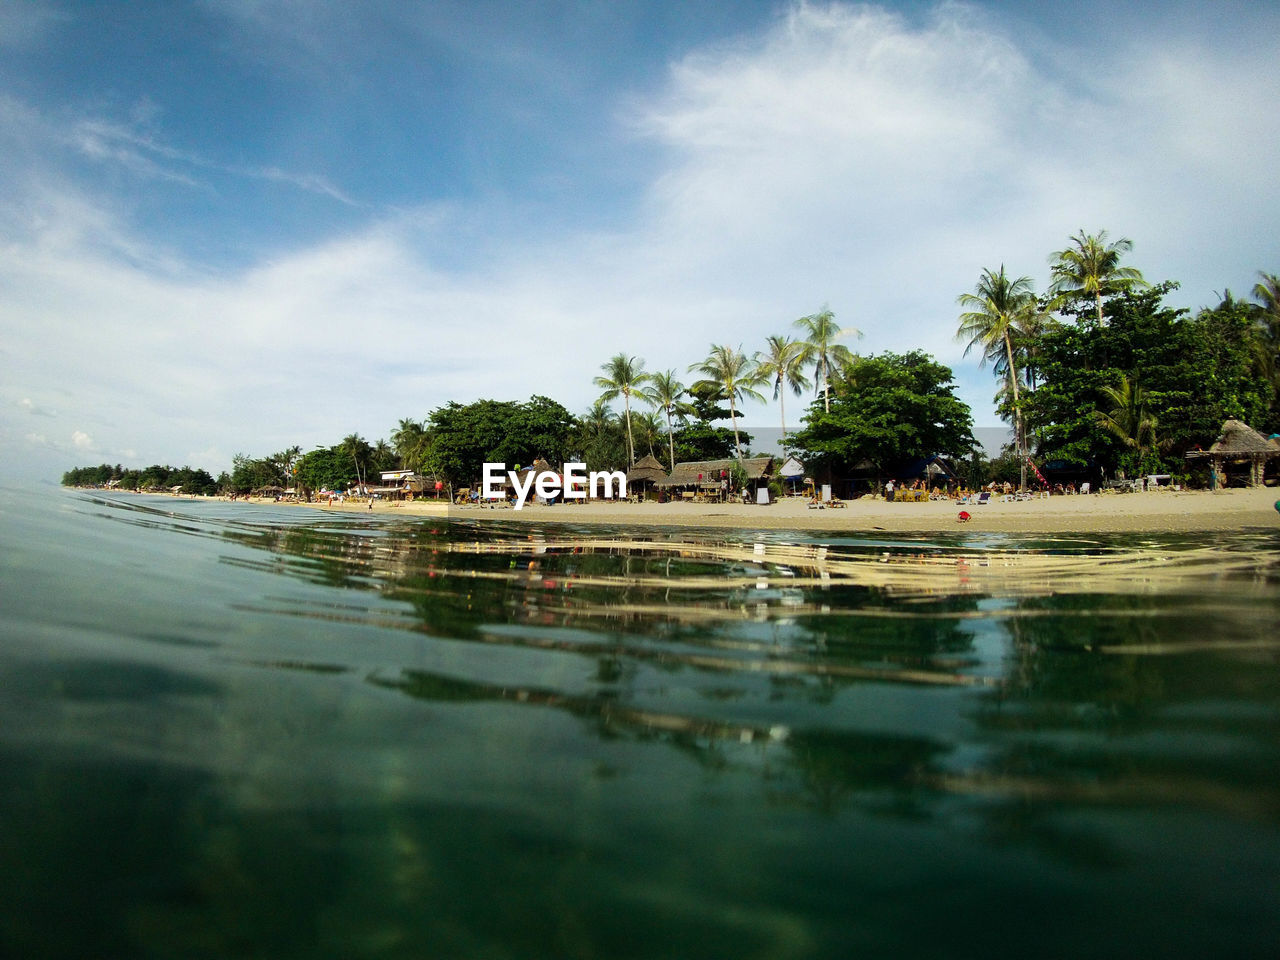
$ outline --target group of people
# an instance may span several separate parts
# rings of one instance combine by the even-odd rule
[[[909,482],[890,479],[884,485],[885,500],[891,501],[900,496],[902,491],[909,490],[917,497],[922,490],[928,491],[930,499],[947,499],[961,501],[966,501],[984,491],[994,495],[1015,493],[1017,489],[1016,485],[1009,481],[993,481],[977,490],[971,490],[968,485],[953,481],[946,485],[930,488],[926,481],[918,479]],[[1051,495],[1072,495],[1089,492],[1089,484],[1083,484],[1078,490],[1074,483],[1056,483],[1051,486],[1037,485],[1037,489],[1042,492],[1047,490]]]

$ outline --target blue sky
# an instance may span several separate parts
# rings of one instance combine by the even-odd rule
[[[432,2],[45,3],[5,0],[0,22],[0,477],[54,478],[68,466],[102,461],[227,467],[232,455],[330,443],[355,430],[373,441],[451,399],[553,397],[579,412],[591,402],[598,365],[620,350],[682,373],[717,341],[757,349],[796,318],[830,304],[840,323],[863,330],[859,351],[925,349],[952,366],[979,425],[992,424],[993,379],[955,344],[956,296],[999,263],[1045,286],[1048,254],[1081,228],[1133,239],[1132,262],[1152,280],[1179,280],[1175,304],[1195,308],[1252,288],[1258,270],[1280,270],[1274,166],[1280,131],[1280,11],[1264,3],[1100,3]],[[772,405],[747,410],[748,423],[776,424]]]

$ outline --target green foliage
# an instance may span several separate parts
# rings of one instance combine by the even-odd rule
[[[643,395],[642,388],[651,378],[651,374],[644,372],[644,361],[636,357],[630,357],[623,353],[619,353],[601,366],[605,376],[595,377],[594,384],[604,390],[599,400],[607,401],[623,396],[629,462],[635,462],[635,448],[633,437],[630,400],[633,395]]]
[[[307,498],[313,491],[344,489],[355,480],[355,468],[353,463],[337,445],[327,448],[319,448],[300,457],[297,462],[295,477],[298,488]]]
[[[816,389],[822,392],[824,397],[824,410],[829,409],[829,398],[834,375],[840,367],[851,362],[854,356],[849,348],[836,341],[849,336],[860,338],[863,334],[855,328],[842,329],[835,321],[833,312],[825,306],[819,313],[799,318],[794,324],[805,335],[798,362],[803,363],[812,363],[814,368],[814,382]]]
[[[1088,235],[1081,231],[1070,239],[1070,246],[1050,256],[1052,279],[1050,289],[1056,307],[1075,305],[1078,310],[1086,301],[1096,311],[1095,320],[1102,324],[1104,316],[1104,299],[1109,296],[1138,290],[1146,285],[1139,270],[1119,264],[1121,257],[1132,250],[1133,244],[1126,237],[1107,244],[1107,232],[1103,230],[1094,235]]]
[[[729,413],[735,438],[734,456],[743,448],[737,422],[737,402],[744,399],[764,400],[757,388],[765,384],[765,379],[754,360],[746,356],[741,349],[723,345],[712,344],[707,359],[699,363],[691,365],[689,369],[703,374],[705,378],[694,385],[705,392],[719,391],[729,405]]]
[[[734,456],[735,437],[732,429],[717,427],[702,421],[696,421],[674,430],[674,449],[676,462],[726,459]],[[749,445],[752,436],[740,430],[739,437],[743,444]]]
[[[880,471],[906,460],[938,454],[965,455],[974,446],[970,408],[955,396],[952,371],[920,350],[902,354],[889,353],[855,358],[846,365],[840,382],[833,386],[829,413],[817,400],[810,406],[803,429],[794,435],[789,446],[808,463],[817,463],[837,471],[848,471],[867,459]]]
[[[114,481],[116,486],[122,489],[138,491],[169,491],[176,487],[184,494],[211,495],[217,492],[217,483],[206,470],[185,466],[178,467],[155,465],[139,470],[127,470],[119,465],[102,464],[98,466],[74,468],[64,473],[61,483],[66,486],[85,487],[106,487]]]
[[[400,420],[397,428],[390,437],[401,468],[422,472],[430,447],[430,436],[424,423],[406,418]]]
[[[1138,458],[1167,472],[1182,469],[1182,455],[1195,445],[1207,446],[1214,440],[1225,418],[1234,417],[1253,423],[1264,422],[1275,398],[1271,385],[1255,373],[1255,322],[1249,305],[1234,301],[1190,317],[1187,311],[1164,306],[1163,297],[1177,285],[1165,283],[1116,295],[1105,301],[1103,324],[1088,311],[1076,322],[1047,330],[1040,341],[1040,386],[1025,402],[1028,418],[1040,439],[1042,457],[1114,470],[1132,459],[1132,448],[1119,435],[1103,426],[1103,414],[1111,414],[1117,399],[1106,397],[1105,388],[1120,389],[1126,380],[1141,384],[1145,414],[1158,423],[1167,454],[1161,459],[1144,450]]]
[[[722,387],[717,384],[706,381],[698,381],[688,388],[689,405],[692,416],[705,423],[730,419],[730,408],[724,405],[727,401]]]
[[[231,477],[231,488],[233,492],[244,494],[266,486],[283,486],[287,478],[282,475],[278,463],[272,458],[251,458],[243,454],[236,454],[233,458]]]
[[[513,469],[515,464],[528,465],[540,456],[555,466],[561,464],[573,452],[577,429],[575,418],[559,403],[542,396],[535,396],[525,403],[507,401],[481,400],[464,406],[453,401],[429,414],[428,423],[433,439],[426,463],[431,472],[456,484],[463,484],[479,479],[484,462],[503,462]]]
[[[573,458],[586,463],[594,470],[606,470],[625,469],[627,453],[625,427],[605,401],[597,400],[577,422],[572,441]]]

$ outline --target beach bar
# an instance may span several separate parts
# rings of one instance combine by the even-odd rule
[[[746,475],[745,490],[751,502],[756,502],[756,490],[767,485],[774,477],[774,458],[770,457],[683,462],[677,464],[669,476],[656,482],[657,486],[668,489],[673,497],[690,500],[705,499],[720,499],[731,486],[734,468],[740,466]]]

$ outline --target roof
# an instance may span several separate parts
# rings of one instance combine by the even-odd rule
[[[1256,455],[1275,455],[1280,452],[1276,444],[1266,438],[1243,422],[1233,419],[1227,419],[1224,423],[1217,441],[1206,451],[1194,451],[1187,456],[1246,457]]]
[[[805,472],[804,464],[794,456],[789,456],[779,469],[779,475],[789,478],[803,476]]]
[[[667,480],[658,481],[659,486],[686,486],[719,479],[722,471],[728,474],[739,464],[746,472],[748,480],[768,479],[773,476],[774,459],[772,456],[739,460],[731,459],[677,463]]]
[[[667,474],[661,463],[650,453],[633,465],[626,471],[628,484],[637,482],[666,480]]]

